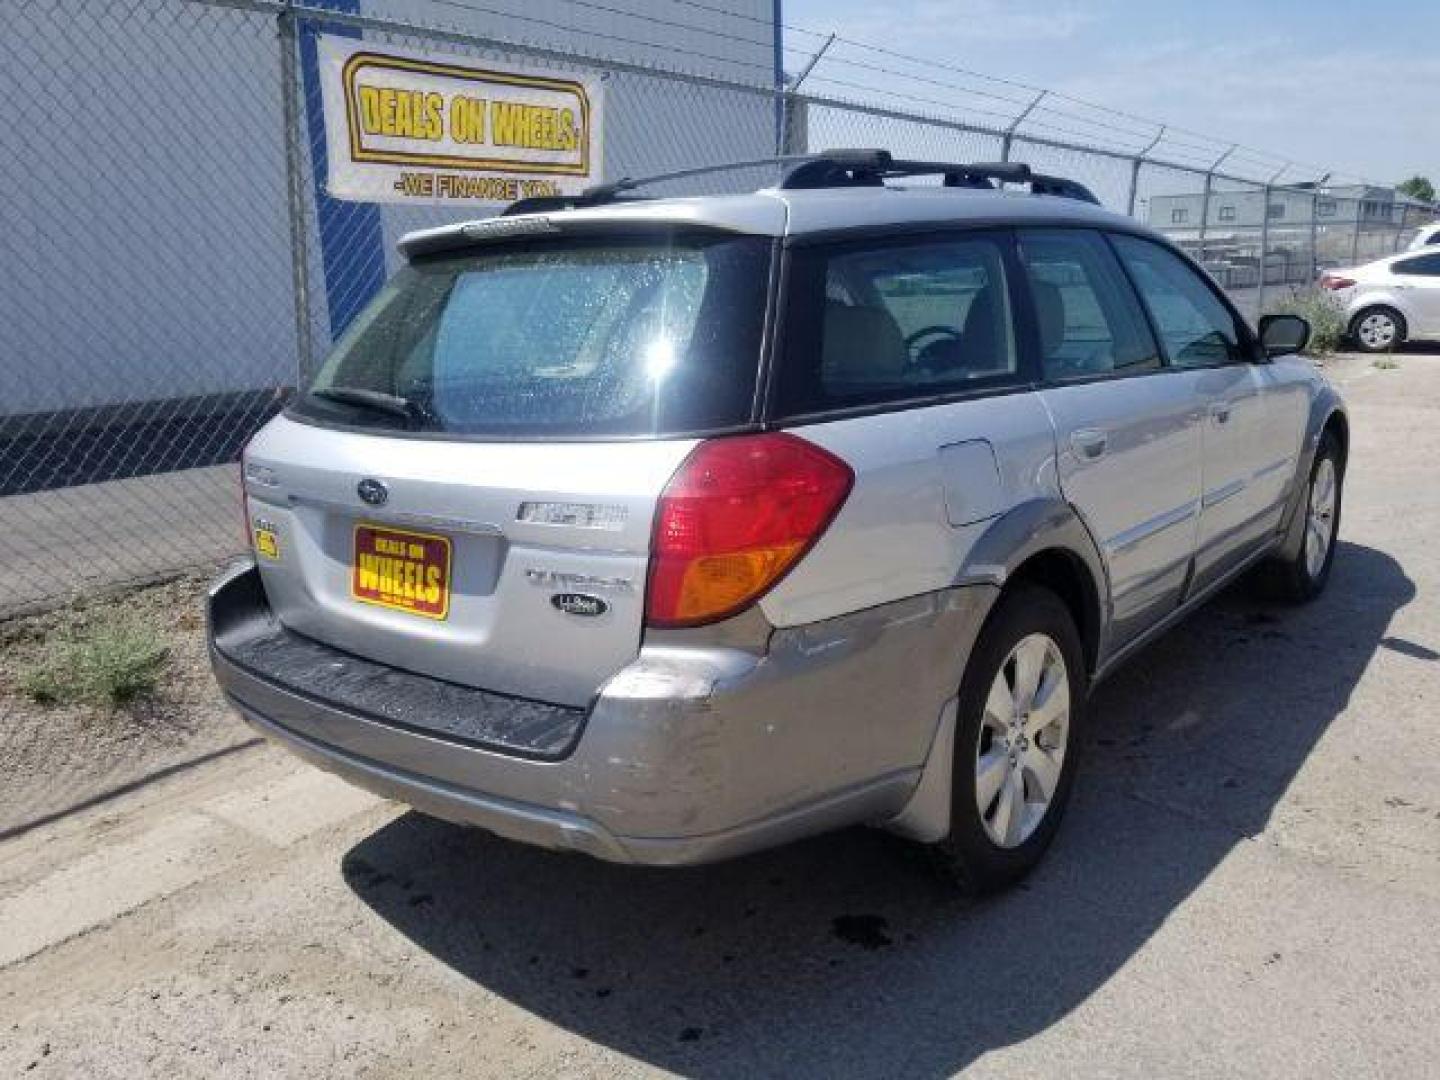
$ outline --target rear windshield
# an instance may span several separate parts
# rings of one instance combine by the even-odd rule
[[[626,239],[567,238],[499,244],[454,255],[417,260],[396,275],[343,335],[293,412],[313,420],[383,429],[477,436],[653,436],[711,431],[746,424],[751,420],[765,311],[771,241],[751,236],[654,234]]]

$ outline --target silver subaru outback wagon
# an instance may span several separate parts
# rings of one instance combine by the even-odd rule
[[[883,826],[932,848],[964,888],[994,890],[1031,869],[1055,835],[1075,778],[1091,686],[1243,571],[1295,601],[1316,596],[1330,573],[1349,440],[1337,394],[1299,352],[1309,328],[1293,316],[1263,319],[1257,336],[1200,269],[1155,233],[1096,206],[1083,187],[1024,168],[899,161],[883,151],[840,151],[792,162],[778,185],[746,196],[643,199],[626,183],[573,199],[520,203],[502,217],[409,235],[401,244],[407,263],[337,343],[315,380],[247,446],[242,477],[254,555],[216,582],[209,599],[212,665],[229,700],[254,727],[322,768],[429,813],[519,840],[635,864],[682,864],[721,859],[857,822]]]

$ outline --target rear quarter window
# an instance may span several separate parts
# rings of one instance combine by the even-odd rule
[[[1006,384],[1017,379],[1017,352],[1003,247],[992,234],[920,240],[859,242],[796,248],[791,254],[779,366],[774,394],[774,412],[788,417],[920,399]]]

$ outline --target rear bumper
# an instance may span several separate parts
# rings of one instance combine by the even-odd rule
[[[280,678],[246,662],[242,643],[276,630],[253,566],[241,564],[221,578],[210,590],[210,652],[216,677],[231,703],[251,725],[312,763],[371,791],[445,819],[478,826],[521,842],[584,852],[611,861],[673,865],[719,860],[849,824],[885,821],[903,812],[919,780],[945,704],[955,693],[966,656],[995,592],[987,586],[956,589],[793,630],[775,631],[761,654],[727,646],[648,645],[604,686],[562,754],[545,756],[456,737],[396,717],[394,702],[324,691],[324,679]],[[439,683],[451,704],[488,696]],[[399,683],[437,682],[397,671]],[[331,650],[336,664],[354,660]],[[540,714],[554,707],[529,702]],[[322,657],[328,647],[309,642]]]

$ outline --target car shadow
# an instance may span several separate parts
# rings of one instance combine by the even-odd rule
[[[1394,612],[1412,599],[1416,590],[1397,562],[1379,551],[1346,542],[1339,550],[1330,589],[1320,601],[1298,609],[1265,606],[1232,589],[1102,685],[1094,702],[1085,763],[1069,818],[1047,860],[1027,882],[1005,895],[977,902],[951,896],[916,849],[882,833],[858,828],[721,865],[679,870],[636,869],[531,849],[410,813],[395,820],[348,851],[342,870],[353,891],[393,928],[465,978],[586,1039],[682,1075],[882,1076],[951,1074],[987,1051],[1040,1033],[1099,990],[1243,839],[1263,831],[1276,804],[1351,693],[1386,634]]]

